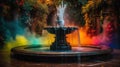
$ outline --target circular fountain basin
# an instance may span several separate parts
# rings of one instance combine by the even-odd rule
[[[50,26],[43,28],[49,32],[49,33],[54,34],[62,33],[67,34],[71,33],[77,29],[79,28],[75,27],[59,27],[53,26],[55,27],[51,26]]]
[[[70,62],[83,61],[90,60],[90,58],[92,58],[91,60],[93,60],[94,55],[95,56],[94,60],[96,60],[96,58],[99,59],[101,59],[102,56],[102,59],[106,59],[103,57],[107,57],[107,59],[110,54],[112,50],[112,49],[106,46],[90,46],[76,47],[72,47],[72,50],[68,51],[54,51],[50,50],[50,47],[33,46],[18,46],[20,47],[16,47],[11,50],[11,56],[14,58],[25,60],[34,61],[49,62]]]

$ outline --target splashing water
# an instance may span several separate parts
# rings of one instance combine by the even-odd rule
[[[60,6],[59,4],[59,7],[57,9],[57,24],[61,27],[65,26],[64,25],[64,13],[67,5],[65,4],[63,4],[63,0]]]

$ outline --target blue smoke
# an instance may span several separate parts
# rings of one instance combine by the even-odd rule
[[[23,35],[25,32],[24,28],[25,29],[21,23],[22,22],[18,20],[20,19],[16,18],[15,19],[10,21],[6,21],[3,17],[0,17],[0,35],[2,35],[4,39],[8,40],[13,39],[15,39],[16,35]]]

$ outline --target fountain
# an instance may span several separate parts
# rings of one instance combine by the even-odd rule
[[[92,61],[94,56],[96,57],[94,58],[100,59],[101,54],[102,55],[105,55],[105,57],[108,57],[112,50],[109,47],[105,46],[95,46],[97,47],[91,46],[71,47],[69,43],[66,40],[66,34],[69,34],[79,29],[76,27],[66,27],[64,24],[64,16],[63,18],[65,7],[66,9],[66,5],[63,4],[63,1],[62,4],[56,9],[58,10],[57,15],[57,25],[55,26],[51,26],[43,28],[49,32],[49,33],[54,34],[55,34],[55,40],[51,45],[50,47],[33,46],[22,46],[16,47],[11,50],[11,56],[14,58],[27,60],[32,61],[50,62],[69,62],[73,61],[71,62],[77,61],[75,62],[82,61],[83,61],[91,58],[92,56]],[[103,56],[102,57],[103,59]]]
[[[66,38],[66,34],[70,34],[71,33],[78,28],[76,27],[65,27],[64,24],[64,12],[66,7],[66,3],[64,6],[63,1],[62,3],[57,9],[57,26],[53,27],[47,27],[45,28],[49,33],[54,34],[56,35],[55,40],[55,42],[50,46],[50,50],[56,51],[60,51],[71,50],[71,47],[69,43],[67,43]]]

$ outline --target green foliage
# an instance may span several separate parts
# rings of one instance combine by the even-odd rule
[[[30,0],[25,0],[24,4],[23,5],[23,9],[25,10],[29,10],[27,11],[32,10],[32,6],[34,5],[32,1]]]
[[[29,15],[29,12],[32,18],[39,17],[40,17],[41,21],[47,20],[43,18],[46,18],[46,16],[48,13],[48,9],[47,4],[42,4],[44,3],[39,2],[36,0],[25,0],[23,5],[23,9],[27,12],[28,12]]]

